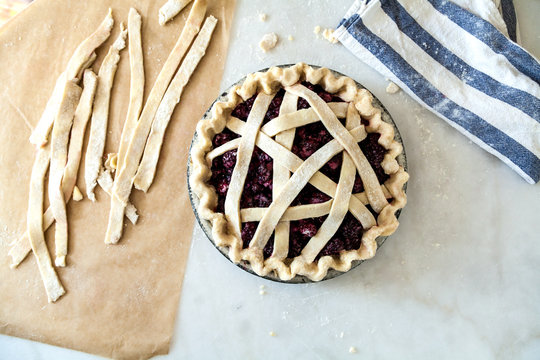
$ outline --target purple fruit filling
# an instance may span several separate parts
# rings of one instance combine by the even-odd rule
[[[268,207],[272,201],[272,187],[273,159],[259,148],[255,147],[240,203],[241,208]],[[317,256],[336,255],[345,250],[351,250],[360,248],[363,227],[349,212],[336,233]],[[304,160],[333,139],[321,122],[316,122],[296,129],[292,152]],[[218,197],[217,212],[224,212],[224,203],[236,161],[236,150],[231,150],[213,160],[211,168],[212,172],[210,183],[215,187]],[[290,222],[289,252],[288,257],[293,258],[299,255],[308,242],[316,234],[326,217],[304,219]],[[374,170],[380,183],[384,183],[388,178],[381,166],[386,150],[378,142],[380,134],[370,133],[359,145]],[[313,204],[327,201],[331,198],[308,183],[291,205]],[[320,171],[338,183],[341,169],[342,154],[337,154]],[[263,124],[278,116],[284,93],[283,88],[274,97],[265,116]],[[237,105],[232,112],[233,116],[245,121],[248,117],[256,96]],[[241,235],[244,248],[248,247],[258,226],[258,222],[242,223]],[[321,86],[305,82],[302,84],[315,92],[326,102],[342,102],[343,100],[323,90]],[[213,137],[213,146],[218,147],[239,136],[227,129]],[[273,234],[263,251],[265,258],[271,257],[273,250]],[[353,193],[358,193],[364,190],[361,180],[357,173]],[[309,108],[308,102],[300,97],[297,107],[299,109]]]

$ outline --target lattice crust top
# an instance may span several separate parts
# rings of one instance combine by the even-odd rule
[[[235,262],[246,259],[257,274],[264,276],[273,271],[283,280],[289,280],[298,275],[304,275],[316,281],[325,277],[329,267],[344,272],[350,269],[352,261],[371,258],[375,255],[377,244],[375,240],[378,236],[392,234],[399,225],[394,213],[407,203],[403,187],[409,176],[396,160],[403,147],[395,141],[393,127],[381,120],[381,111],[372,106],[372,96],[366,89],[358,89],[353,80],[347,77],[336,78],[327,68],[314,69],[302,62],[288,68],[270,68],[267,72],[250,74],[243,83],[230,90],[227,102],[217,102],[212,109],[211,116],[197,124],[198,141],[192,149],[193,170],[190,181],[195,194],[200,198],[199,216],[211,222],[215,244],[229,248],[229,257]],[[255,144],[273,159],[273,201],[268,208],[240,208],[240,201]],[[342,250],[338,256],[323,256],[317,259],[319,253],[339,228],[348,211],[361,223],[364,230],[359,250]],[[215,212],[217,197],[213,187],[209,185],[212,160],[232,149],[237,149],[237,158],[225,202],[225,213]],[[333,138],[304,161],[291,151],[296,128],[320,121]],[[289,242],[289,222],[327,215],[322,225],[296,258],[288,260]],[[381,166],[389,177],[385,184],[380,184],[375,173],[358,144],[369,133],[380,133],[379,142],[386,150]],[[295,198],[308,183],[332,199],[323,203],[291,206]],[[343,152],[342,164],[338,184],[319,171],[331,158]],[[263,119],[274,96],[280,88],[285,88],[285,94],[277,117],[262,126]],[[346,102],[327,103],[314,92],[302,85],[302,81],[320,85],[324,90],[341,98]],[[245,122],[230,115],[236,105],[256,95],[251,111]],[[259,221],[257,229],[247,248],[243,249],[241,236],[242,222]],[[241,136],[213,149],[212,138],[226,128]],[[365,189],[362,193],[352,195],[356,172],[360,177]],[[274,233],[273,255],[264,260],[263,249]],[[305,99],[310,105],[309,109],[296,110],[299,97]],[[368,209],[367,204],[378,214],[376,219]],[[346,118],[344,126],[337,118]],[[365,127],[360,119],[368,120]]]

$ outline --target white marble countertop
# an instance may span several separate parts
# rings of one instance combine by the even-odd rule
[[[314,26],[334,27],[353,0],[239,0],[232,30],[231,43],[222,89],[247,73],[276,64],[303,62],[330,67],[350,76],[370,89],[386,106],[400,129],[406,148],[411,179],[408,188],[409,203],[400,216],[401,225],[372,259],[346,274],[318,284],[290,285],[267,281],[237,269],[214,248],[196,225],[171,351],[164,359],[354,359],[540,359],[540,185],[529,185],[499,160],[484,151],[401,92],[392,96],[385,92],[385,79],[349,54],[341,45],[332,45],[313,33]],[[6,336],[0,336],[0,359],[98,359],[91,355]],[[524,48],[540,57],[540,31],[536,18],[540,13],[540,1],[515,0]],[[280,37],[278,47],[264,55],[257,46],[262,34],[275,31]],[[267,22],[259,22],[259,11],[268,14]],[[259,295],[260,285],[265,285],[266,294]],[[349,347],[355,347],[358,352],[350,355]]]

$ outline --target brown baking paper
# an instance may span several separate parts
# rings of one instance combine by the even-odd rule
[[[35,152],[28,140],[32,126],[36,124],[52,91],[56,79],[63,70],[77,45],[94,31],[112,7],[116,25],[109,40],[98,52],[95,71],[118,33],[121,20],[127,23],[129,7],[135,7],[143,17],[143,46],[146,75],[145,98],[178,37],[189,12],[189,7],[164,27],[158,26],[158,8],[166,1],[120,0],[86,1],[58,0],[39,0],[0,29],[0,332],[7,334],[114,358],[133,359],[167,353],[172,335],[192,232],[193,216],[186,189],[186,166],[188,149],[197,121],[218,95],[225,59],[235,2],[228,0],[208,0],[208,13],[218,18],[219,22],[207,53],[198,67],[185,91],[168,128],[154,183],[146,195],[134,190],[131,199],[141,215],[137,225],[126,225],[123,238],[118,245],[105,245],[103,241],[107,225],[110,199],[101,189],[97,190],[97,204],[85,199],[81,202],[71,201],[68,206],[69,228],[69,250],[66,268],[56,269],[67,293],[54,304],[49,303],[32,253],[17,269],[10,269],[9,245],[25,232],[29,181]],[[112,97],[106,152],[116,152],[128,106],[130,76],[128,49],[122,52]],[[84,194],[84,160],[80,168],[78,184]],[[52,250],[54,230],[52,226],[47,233],[49,249]]]

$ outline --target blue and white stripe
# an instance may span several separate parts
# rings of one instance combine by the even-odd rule
[[[489,22],[447,0],[372,0],[356,1],[334,34],[344,45],[362,60],[396,83],[406,92],[483,148],[501,159],[529,182],[534,183],[540,181],[540,65],[537,60],[518,45],[511,41]]]

